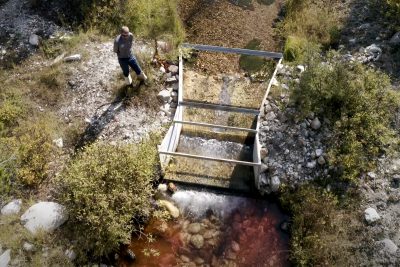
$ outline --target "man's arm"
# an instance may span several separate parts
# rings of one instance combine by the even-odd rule
[[[118,54],[118,36],[114,41],[113,51]]]

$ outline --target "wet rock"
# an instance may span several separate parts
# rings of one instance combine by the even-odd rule
[[[237,253],[238,252],[240,251],[240,246],[237,242],[233,241],[231,245],[232,250]]]
[[[391,39],[390,39],[389,43],[392,45],[400,45],[400,31],[396,33],[395,33]]]
[[[1,214],[4,215],[10,215],[19,213],[20,209],[21,209],[22,201],[21,199],[16,199],[10,202],[1,209]]]
[[[321,127],[321,123],[317,117],[311,122],[311,123],[310,125],[312,129],[317,130]]]
[[[23,246],[23,250],[27,252],[31,252],[35,250],[35,246],[33,244],[26,242],[24,242]]]
[[[136,256],[134,252],[130,249],[127,249],[126,253],[127,255],[128,260],[133,261],[137,260],[136,259]]]
[[[388,254],[395,254],[397,252],[398,248],[397,246],[392,240],[388,239],[384,239],[382,240],[377,242],[377,243],[382,249],[381,251]]]
[[[64,61],[67,62],[80,61],[82,58],[83,57],[79,54],[73,54],[75,55],[71,55],[64,58]]]
[[[35,34],[31,34],[29,38],[29,43],[33,46],[39,46],[39,36]]]
[[[201,230],[201,225],[198,223],[193,223],[189,224],[188,228],[188,232],[192,234],[196,234],[200,232]]]
[[[379,220],[380,220],[381,217],[380,216],[374,208],[369,207],[364,211],[365,217],[365,221],[366,219],[367,223],[373,223]]]
[[[0,255],[0,265],[1,267],[5,267],[9,266],[9,264],[11,260],[11,250],[9,249],[7,250],[3,253]]]
[[[197,265],[201,265],[204,264],[205,261],[203,261],[205,260],[199,257],[197,257],[197,259],[196,257],[194,261]]]
[[[211,230],[207,230],[203,235],[204,239],[209,239],[213,237],[213,231]]]
[[[190,242],[194,247],[198,249],[202,248],[204,244],[204,240],[203,236],[202,236],[198,234],[191,236],[190,241]]]
[[[182,262],[186,263],[190,262],[190,258],[186,257],[188,256],[182,255],[181,254],[180,258],[182,261]]]
[[[30,207],[21,217],[21,220],[24,225],[32,234],[36,234],[39,229],[41,229],[47,232],[50,232],[56,229],[68,220],[68,215],[64,206],[54,202],[39,202]]]
[[[161,206],[167,209],[170,214],[173,218],[178,218],[180,214],[179,210],[175,205],[168,201],[164,200],[159,200],[158,202],[160,206]]]
[[[177,190],[177,188],[175,184],[171,182],[169,183],[168,184],[168,190],[172,193],[176,192]]]
[[[171,98],[171,92],[167,90],[163,89],[165,90],[160,91],[157,96],[159,99],[165,103],[169,101]]]

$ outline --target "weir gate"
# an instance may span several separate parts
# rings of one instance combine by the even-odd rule
[[[160,161],[165,180],[195,185],[222,188],[237,191],[249,192],[254,189],[258,189],[261,166],[260,144],[259,139],[260,119],[264,112],[264,105],[269,93],[279,65],[284,57],[281,53],[254,50],[203,45],[184,44],[181,49],[190,49],[210,60],[215,58],[217,63],[226,57],[231,64],[249,69],[245,72],[228,70],[212,71],[204,71],[201,66],[183,60],[182,50],[179,59],[178,103],[172,123],[168,131],[158,149]]]

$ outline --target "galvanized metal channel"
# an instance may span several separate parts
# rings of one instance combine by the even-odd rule
[[[271,88],[273,80],[277,74],[278,66],[281,64],[283,56],[281,53],[235,48],[229,48],[207,45],[187,44],[183,44],[182,48],[189,48],[203,51],[223,53],[230,53],[264,57],[278,60],[276,67],[270,80],[261,105],[259,109],[207,103],[206,100],[203,102],[183,100],[183,65],[182,54],[179,58],[179,77],[178,100],[178,104],[173,122],[162,142],[159,146],[159,154],[162,171],[166,171],[172,157],[183,157],[209,161],[213,161],[239,165],[249,166],[253,167],[254,173],[254,179],[255,187],[258,188],[261,165],[261,157],[260,153],[261,147],[259,140],[260,117],[264,112],[264,105]],[[203,127],[207,127],[224,129],[230,131],[241,131],[254,134],[253,161],[244,161],[197,155],[185,153],[176,152],[183,125],[191,125]],[[236,127],[200,122],[187,121],[183,120],[183,115],[186,107],[190,107],[206,109],[217,110],[247,114],[252,114],[256,116],[257,122],[255,129]],[[221,182],[221,187],[229,187],[229,181]],[[183,182],[187,181],[165,177],[167,179]],[[202,184],[201,180],[195,184]],[[204,180],[204,185],[207,185],[206,180]]]

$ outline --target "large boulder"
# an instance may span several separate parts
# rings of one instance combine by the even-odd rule
[[[3,253],[0,256],[0,267],[5,267],[9,266],[9,263],[11,259],[11,250],[9,249],[7,250]]]
[[[68,218],[68,214],[63,206],[57,203],[53,202],[39,202],[30,207],[21,217],[21,220],[24,225],[32,234],[36,234],[39,229],[41,229],[47,232],[50,232],[56,229],[66,222]]]
[[[16,199],[5,205],[1,210],[1,214],[4,215],[10,215],[19,213],[20,209],[21,209],[22,201],[21,199]]]

